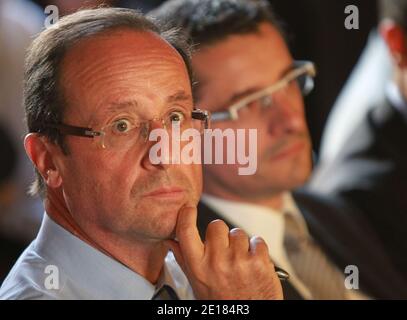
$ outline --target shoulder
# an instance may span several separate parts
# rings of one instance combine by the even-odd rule
[[[66,281],[62,273],[59,269],[52,261],[41,256],[34,249],[35,245],[33,242],[22,254],[4,281],[0,289],[0,300],[49,300],[61,298],[62,290]]]

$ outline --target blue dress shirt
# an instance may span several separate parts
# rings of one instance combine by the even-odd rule
[[[169,253],[165,259],[164,267],[157,285],[153,285],[143,277],[112,258],[99,251],[75,236],[54,222],[49,216],[45,213],[40,230],[36,238],[22,254],[0,288],[0,299],[114,299],[137,300],[150,300],[162,285],[166,284],[172,287],[180,299],[194,299],[193,292],[185,275],[175,260],[173,254]]]

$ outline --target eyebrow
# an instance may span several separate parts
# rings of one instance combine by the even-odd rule
[[[120,110],[128,109],[129,107],[132,108],[137,108],[139,104],[138,103],[136,100],[127,100],[129,101],[118,102],[114,102],[110,103],[106,110],[108,113],[112,113],[117,111]]]
[[[264,88],[260,87],[256,86],[257,87],[252,87],[243,91],[239,92],[236,93],[231,96],[225,104],[224,107],[225,108],[229,106],[243,98]],[[292,64],[282,70],[279,74],[278,79],[280,79],[283,77],[290,71],[295,67],[293,62]]]
[[[87,120],[88,126],[93,126],[99,123],[104,118],[121,110],[127,110],[131,107],[133,108],[138,106],[138,102],[135,100],[127,100],[129,101],[116,102],[112,102],[107,105],[106,111],[103,111],[103,115],[100,110],[96,110],[88,120],[88,122]]]
[[[109,106],[106,111],[110,113],[113,112],[130,108],[136,108],[140,105],[139,104],[136,100],[128,100],[130,101],[116,102],[110,103]],[[192,96],[184,91],[180,90],[166,98],[166,103],[171,103],[185,101],[192,101]]]
[[[167,97],[166,101],[167,103],[182,102],[192,101],[192,96],[184,91],[183,90],[179,90],[174,94]]]
[[[136,100],[129,100],[127,101],[117,102],[113,102],[109,104],[106,110],[107,115],[113,114],[121,110],[136,109],[138,108],[139,104]],[[175,93],[171,95],[166,98],[166,103],[168,104],[176,102],[181,102],[192,101],[192,96],[184,91],[185,90],[180,90]],[[93,118],[90,122],[92,122]]]

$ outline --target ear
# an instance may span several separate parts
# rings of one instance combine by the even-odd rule
[[[394,60],[398,67],[407,67],[407,56],[406,37],[403,28],[395,23],[389,20],[384,20],[380,25],[380,33],[387,45],[389,49]]]
[[[60,172],[55,164],[54,158],[56,155],[56,147],[44,137],[39,135],[36,133],[31,133],[25,136],[24,142],[24,146],[27,154],[30,159],[43,178],[46,184],[51,188],[59,188],[62,184],[62,180]]]

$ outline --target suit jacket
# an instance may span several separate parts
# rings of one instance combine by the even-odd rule
[[[297,205],[304,217],[311,235],[325,253],[339,269],[344,271],[347,265],[356,265],[359,270],[359,281],[360,289],[365,293],[374,298],[390,299],[407,298],[407,280],[394,267],[375,232],[361,214],[354,210],[347,208],[346,205],[335,199],[301,190],[294,193],[293,195]],[[235,227],[229,222],[219,216],[219,214],[201,202],[198,207],[198,228],[203,239],[208,223],[216,219],[223,219],[231,228]],[[288,281],[282,281],[285,299],[302,299],[299,294]],[[270,226],[270,232],[273,232],[273,226]]]
[[[357,130],[353,133],[348,142],[336,160],[330,165],[317,168],[309,186],[310,190],[337,198],[361,213],[375,231],[394,265],[407,278],[407,178],[407,121],[386,99],[368,114]]]

